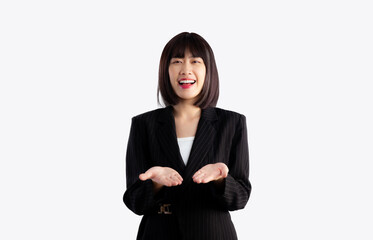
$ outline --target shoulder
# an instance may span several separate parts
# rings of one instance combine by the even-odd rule
[[[247,129],[246,122],[246,118],[244,114],[229,110],[215,107],[214,109],[216,113],[218,121],[218,128],[222,129],[226,129],[229,131],[241,133]]]
[[[137,131],[143,132],[143,133],[149,129],[154,129],[156,126],[157,120],[160,113],[164,111],[164,108],[157,108],[159,109],[150,110],[133,116],[131,120],[131,128],[133,128]]]
[[[220,118],[224,118],[229,119],[235,121],[240,121],[241,119],[245,120],[246,119],[245,115],[235,111],[221,108],[215,107],[214,108],[218,117]]]
[[[233,131],[241,131],[241,129],[246,129],[246,118],[244,114],[231,110],[220,108],[214,107],[216,114],[219,121],[220,128],[225,128],[229,129]]]
[[[132,121],[148,122],[153,120],[157,118],[159,114],[165,110],[165,108],[157,108],[159,109],[155,109],[144,112],[136,115],[132,117]]]

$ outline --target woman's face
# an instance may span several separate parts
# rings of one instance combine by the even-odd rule
[[[169,69],[169,75],[171,84],[174,91],[178,97],[182,100],[190,100],[191,103],[195,102],[199,93],[201,92],[205,79],[206,72],[206,68],[203,59],[199,57],[195,57],[187,50],[184,55],[184,58],[172,58],[170,62]]]

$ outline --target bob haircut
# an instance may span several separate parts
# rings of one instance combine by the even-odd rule
[[[163,50],[160,61],[157,95],[158,104],[160,104],[159,99],[159,91],[166,106],[179,104],[179,98],[171,86],[169,74],[169,66],[171,58],[183,58],[186,50],[189,50],[194,57],[201,57],[203,60],[206,67],[206,72],[204,84],[198,98],[194,103],[194,105],[204,109],[208,107],[215,107],[219,97],[219,78],[214,55],[212,49],[205,39],[196,33],[182,32],[171,39],[166,45]]]

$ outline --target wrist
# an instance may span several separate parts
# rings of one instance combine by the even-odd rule
[[[224,190],[225,186],[225,178],[222,178],[218,179],[214,181],[213,182],[214,188],[215,188],[217,193],[220,194],[222,194]]]
[[[153,190],[155,194],[158,193],[163,186],[163,185],[156,182],[152,180],[153,184]]]

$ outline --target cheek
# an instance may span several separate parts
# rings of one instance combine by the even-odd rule
[[[200,74],[203,78],[204,80],[206,73],[206,67],[205,66],[201,68],[199,72],[200,72]]]
[[[202,82],[206,81],[205,80],[206,75],[206,71],[205,70],[201,70],[203,71],[200,71],[200,77]]]
[[[175,77],[175,72],[176,72],[174,68],[169,68],[168,72],[170,80],[173,80]],[[177,75],[176,76],[177,78]]]

